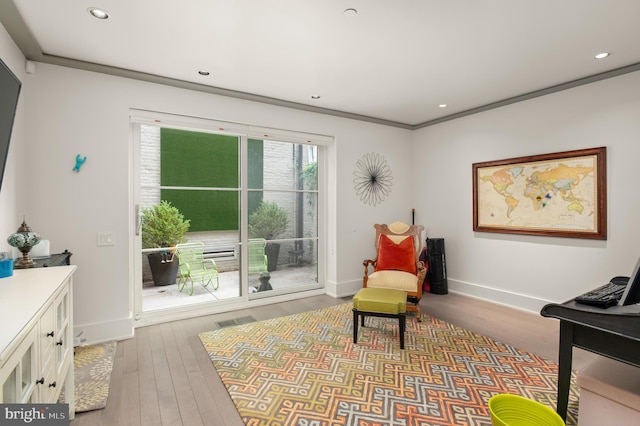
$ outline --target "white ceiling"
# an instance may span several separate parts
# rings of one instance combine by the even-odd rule
[[[93,70],[340,115],[405,127],[416,128],[472,112],[640,69],[640,0],[422,0],[388,1],[358,0],[128,0],[57,1],[49,0],[2,0],[0,20],[28,59]],[[91,6],[101,7],[111,15],[106,21],[93,18],[86,10]],[[612,53],[607,59],[595,60],[594,55],[603,51]],[[358,11],[350,17],[343,12],[350,7]],[[199,76],[198,70],[209,70],[210,76]]]

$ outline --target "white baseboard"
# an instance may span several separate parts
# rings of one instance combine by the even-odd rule
[[[75,324],[73,333],[74,337],[74,346],[80,346],[101,343],[109,341],[128,339],[134,337],[133,319],[131,317],[107,322],[90,324]]]
[[[554,302],[541,299],[531,296],[507,291],[490,287],[447,278],[448,291],[468,296],[520,310],[535,313],[539,313],[544,305]],[[362,287],[362,279],[338,283],[327,283],[326,289],[328,295],[338,298],[353,295]]]
[[[134,322],[134,328],[164,323],[171,321],[197,317],[202,316],[242,310],[254,307],[279,303],[297,299],[326,294],[325,290],[321,288],[294,293],[286,293],[240,302],[236,300],[219,301],[211,304],[202,304],[198,306],[188,306],[168,312],[160,311],[149,313]]]
[[[539,314],[541,310],[546,304],[554,302],[527,295],[503,290],[481,285],[447,278],[447,282],[449,291],[506,306],[511,308],[529,312]]]
[[[552,302],[530,296],[448,278],[447,282],[449,291],[517,309],[538,314],[543,306]],[[85,324],[75,324],[74,329],[74,346],[100,343],[113,340],[122,340],[134,337],[134,320],[129,317],[103,323]],[[335,298],[341,298],[354,295],[362,286],[362,279],[357,279],[338,283],[328,280],[324,289],[324,293]],[[217,308],[201,312],[192,311],[184,317],[190,317],[209,314],[224,311],[223,307],[218,306]],[[251,306],[281,302],[280,298],[273,298],[258,303],[254,301]],[[306,293],[300,293],[298,297],[307,297],[314,294],[321,294],[322,290]],[[165,322],[158,318],[136,326]],[[232,309],[239,309],[235,305]]]
[[[326,282],[325,287],[326,294],[335,298],[341,298],[349,296],[355,295],[360,288],[362,288],[362,279],[339,283],[333,282]]]

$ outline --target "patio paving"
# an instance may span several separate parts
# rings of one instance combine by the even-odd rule
[[[143,312],[153,311],[219,300],[231,299],[239,296],[239,276],[238,271],[220,272],[219,277],[220,284],[218,290],[213,290],[211,286],[203,287],[198,283],[194,283],[194,293],[190,296],[186,293],[186,289],[182,292],[178,291],[177,284],[163,286],[145,285],[142,290],[142,304]],[[317,275],[316,266],[309,266],[291,267],[283,266],[274,271],[270,272],[271,277],[269,281],[273,289],[279,289],[311,284],[317,281]],[[251,291],[256,291],[260,284],[258,274],[251,274],[249,280]]]

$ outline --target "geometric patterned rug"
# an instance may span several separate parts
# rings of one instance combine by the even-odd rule
[[[202,333],[200,338],[239,413],[247,425],[484,425],[491,425],[488,401],[493,395],[502,393],[517,394],[537,401],[555,409],[558,366],[554,362],[426,315],[419,324],[414,317],[408,317],[404,351],[399,348],[398,320],[367,316],[364,328],[360,328],[358,344],[353,344],[352,303],[347,303],[324,309]],[[572,380],[567,425],[577,425],[578,397],[574,376]]]
[[[95,410],[105,408],[109,393],[110,382],[117,342],[113,341],[108,343],[74,347],[75,400],[75,413]],[[64,401],[64,388],[58,400]]]

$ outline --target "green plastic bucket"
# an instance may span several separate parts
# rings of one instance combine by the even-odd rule
[[[499,394],[490,398],[488,404],[490,412],[493,426],[566,426],[561,417],[553,410],[545,405],[532,400],[517,395],[505,394]]]

